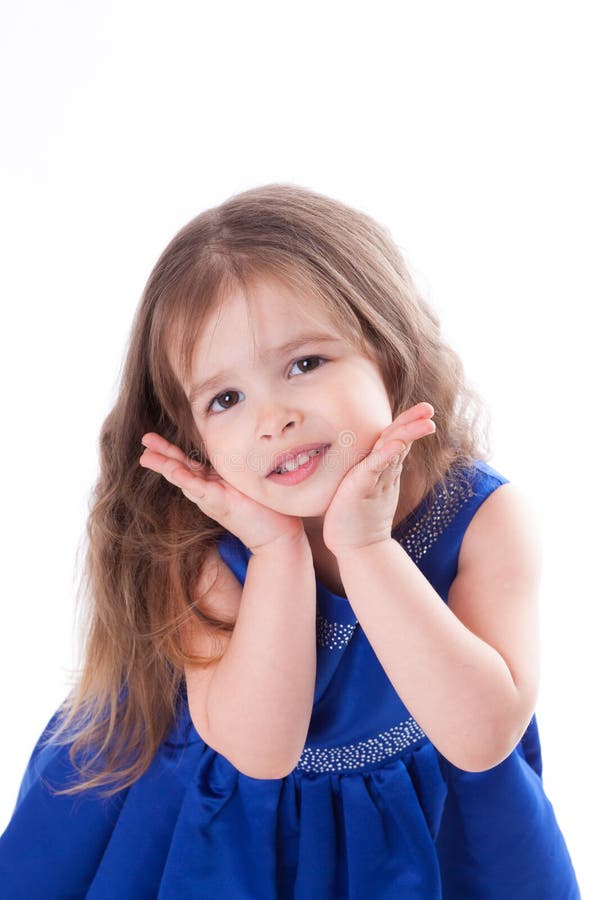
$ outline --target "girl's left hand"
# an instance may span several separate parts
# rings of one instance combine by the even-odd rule
[[[422,402],[402,412],[381,434],[368,455],[346,473],[324,516],[323,529],[323,540],[328,549],[337,556],[370,544],[387,540],[391,537],[392,525],[398,502],[400,489],[400,480],[403,464],[414,440],[435,432],[435,424],[431,419],[435,411],[430,403]]]

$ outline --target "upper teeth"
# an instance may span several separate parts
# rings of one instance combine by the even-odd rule
[[[317,448],[305,453],[299,454],[296,458],[287,461],[274,471],[277,473],[282,473],[286,471],[292,471],[309,461],[309,458],[313,457],[319,453],[321,448]]]

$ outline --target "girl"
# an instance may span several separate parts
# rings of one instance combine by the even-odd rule
[[[465,382],[462,363],[441,337],[437,317],[418,294],[390,233],[360,212],[300,187],[275,184],[243,192],[192,220],[171,241],[150,275],[134,322],[118,398],[100,433],[101,470],[88,523],[86,627],[82,668],[69,695],[43,731],[27,767],[12,819],[0,842],[0,892],[3,898],[191,898],[240,900],[397,898],[427,900],[534,900],[580,897],[569,853],[542,784],[540,745],[534,712],[539,680],[537,605],[541,553],[527,506],[512,483],[488,464],[481,401]]]

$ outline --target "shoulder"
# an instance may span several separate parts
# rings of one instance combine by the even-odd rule
[[[473,515],[466,529],[462,541],[458,561],[458,570],[475,565],[484,558],[490,557],[487,562],[495,561],[510,568],[511,561],[522,564],[528,558],[534,568],[541,564],[541,529],[539,517],[527,492],[516,483],[498,479],[493,480],[491,486],[488,478],[487,493]]]

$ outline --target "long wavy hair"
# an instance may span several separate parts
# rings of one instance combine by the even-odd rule
[[[163,477],[139,464],[142,434],[157,431],[197,462],[208,462],[182,383],[190,378],[193,350],[207,316],[235,287],[244,291],[251,280],[270,275],[282,278],[299,293],[312,293],[344,334],[379,364],[395,417],[402,410],[426,399],[435,409],[436,431],[425,441],[415,441],[405,465],[420,469],[429,498],[439,483],[448,492],[453,479],[476,459],[489,460],[489,410],[467,380],[459,356],[441,337],[438,317],[419,293],[388,230],[367,215],[327,196],[291,184],[271,184],[244,191],[195,217],[174,236],[154,266],[136,310],[120,378],[116,402],[103,423],[99,438],[100,472],[92,492],[84,538],[85,556],[77,594],[80,634],[78,667],[71,671],[72,686],[44,740],[69,745],[69,758],[78,775],[70,786],[55,793],[72,794],[93,788],[107,797],[133,784],[146,770],[176,719],[185,685],[184,666],[204,665],[220,656],[198,657],[186,653],[186,626],[199,618],[218,644],[219,631],[232,632],[234,624],[209,616],[196,586],[207,554],[226,531]]]

